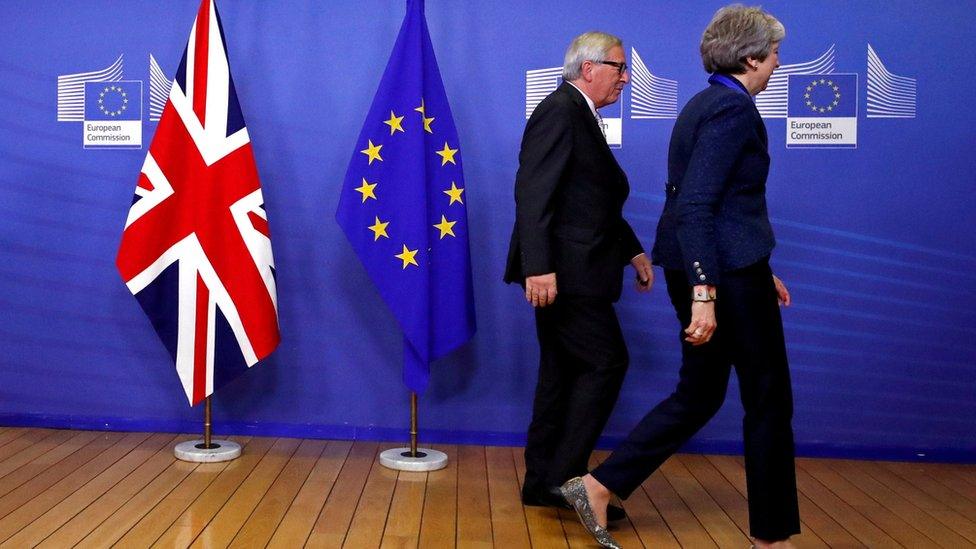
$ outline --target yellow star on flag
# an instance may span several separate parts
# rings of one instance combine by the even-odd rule
[[[403,132],[405,131],[402,126],[402,121],[404,117],[402,116],[397,117],[392,109],[390,112],[390,119],[383,122],[390,126],[390,135],[392,136],[397,131]]]
[[[380,155],[380,150],[383,145],[374,145],[371,140],[369,140],[367,149],[359,151],[367,156],[369,165],[375,160],[383,161]]]
[[[362,194],[362,202],[365,203],[368,198],[377,199],[376,195],[374,194],[374,190],[378,183],[372,183],[367,182],[365,178],[362,178],[362,185],[359,187],[354,189]]]
[[[381,236],[383,237],[390,238],[386,231],[386,229],[390,222],[381,222],[378,217],[374,215],[375,221],[374,225],[367,227],[374,232],[374,241],[377,241]]]
[[[453,231],[453,227],[458,221],[448,221],[444,215],[442,215],[440,223],[432,225],[440,231],[440,239],[444,239],[444,236],[449,235],[453,237],[456,236]]]
[[[397,258],[402,260],[403,264],[402,268],[405,270],[408,265],[412,264],[419,267],[419,265],[416,260],[415,257],[419,249],[417,250],[409,250],[407,246],[404,243],[402,253],[394,255]]]
[[[431,127],[431,123],[436,119],[433,117],[426,117],[425,104],[423,98],[420,106],[414,109],[415,111],[419,112],[422,116],[423,123],[425,131],[429,133],[433,133]]]
[[[456,163],[454,159],[454,155],[458,152],[458,149],[451,149],[446,141],[443,149],[439,151],[435,151],[435,153],[442,157],[442,166],[449,162],[456,165]]]
[[[446,193],[450,198],[449,206],[456,202],[464,203],[462,199],[462,193],[464,192],[464,188],[457,188],[455,182],[452,182],[451,188],[442,192]]]

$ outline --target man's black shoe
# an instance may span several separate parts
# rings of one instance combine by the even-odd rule
[[[522,501],[524,505],[531,506],[558,507],[556,508],[572,509],[572,507],[563,497],[557,486],[549,488],[522,490]]]
[[[626,518],[626,514],[625,510],[621,507],[609,503],[607,510],[607,518],[608,522],[612,522],[622,520]]]
[[[562,508],[572,510],[572,506],[564,499],[558,487],[553,487],[546,489],[522,490],[522,501],[524,505],[531,506],[538,506]],[[618,521],[626,518],[626,513],[622,507],[610,504],[607,509],[607,521]]]

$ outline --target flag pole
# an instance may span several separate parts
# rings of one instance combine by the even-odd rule
[[[419,431],[418,410],[418,394],[411,390],[410,397],[410,446],[385,450],[380,455],[380,464],[394,470],[423,472],[444,469],[447,465],[447,455],[443,452],[427,448],[418,448]]]
[[[203,449],[211,449],[214,447],[212,443],[212,419],[211,396],[207,396],[205,400],[204,417],[204,436]]]
[[[409,457],[415,458],[419,457],[417,448],[418,434],[418,398],[416,392],[411,391],[411,431],[410,429],[411,441],[410,452]]]
[[[177,444],[174,450],[175,457],[184,461],[202,463],[221,462],[233,460],[241,455],[241,445],[228,440],[213,440],[212,435],[212,403],[211,396],[207,396],[204,401],[203,440],[191,440]]]

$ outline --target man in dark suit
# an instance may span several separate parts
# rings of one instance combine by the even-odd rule
[[[577,36],[567,49],[561,86],[538,105],[527,124],[522,141],[515,187],[516,215],[504,281],[524,284],[526,300],[535,307],[537,331],[540,348],[540,369],[525,454],[527,470],[521,499],[528,505],[567,506],[557,488],[569,478],[585,473],[590,455],[616,401],[628,364],[627,350],[613,306],[621,293],[624,268],[629,262],[637,272],[638,290],[649,291],[653,278],[651,264],[629,224],[622,218],[622,207],[629,193],[628,181],[609,148],[597,109],[616,102],[629,77],[621,40],[604,33],[593,32]],[[611,510],[611,520],[624,517],[620,508]]]

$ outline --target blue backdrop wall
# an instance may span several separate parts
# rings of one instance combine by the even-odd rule
[[[846,97],[857,96],[856,148],[787,148],[786,105],[770,94],[764,100],[772,161],[768,198],[779,243],[771,263],[792,290],[796,304],[784,313],[796,400],[795,436],[801,453],[976,460],[976,269],[974,84],[976,11],[972,2],[869,1],[825,1],[764,3],[787,27],[782,73],[846,73]],[[125,80],[143,80],[143,142],[148,145],[156,126],[149,113],[150,54],[168,79],[175,73],[197,6],[195,1],[86,1],[50,3],[3,2],[0,60],[0,424],[197,431],[202,411],[188,407],[170,358],[112,263],[146,149],[83,149],[81,121],[58,121],[58,76],[103,70],[121,57]],[[275,353],[215,396],[219,432],[335,437],[404,438],[409,396],[400,382],[401,336],[333,219],[342,178],[404,13],[403,1],[326,2],[221,0],[220,5],[233,74],[263,183],[277,268],[282,344]],[[531,311],[517,290],[500,282],[514,211],[512,187],[521,132],[534,99],[526,84],[550,86],[537,70],[560,66],[564,50],[572,36],[595,27],[622,36],[632,65],[640,58],[644,71],[609,114],[622,118],[622,146],[615,151],[634,188],[625,211],[648,248],[663,201],[666,151],[673,113],[706,84],[697,53],[701,32],[720,2],[494,2],[427,0],[427,19],[460,136],[464,165],[479,331],[465,348],[434,365],[432,387],[421,399],[421,422],[428,441],[521,444],[529,416],[538,354]],[[618,309],[633,359],[604,443],[611,444],[674,386],[678,364],[677,324],[661,286],[648,297],[627,291]],[[724,409],[692,442],[692,448],[732,452],[739,446],[741,411],[734,382]],[[664,99],[648,108],[648,94]]]

